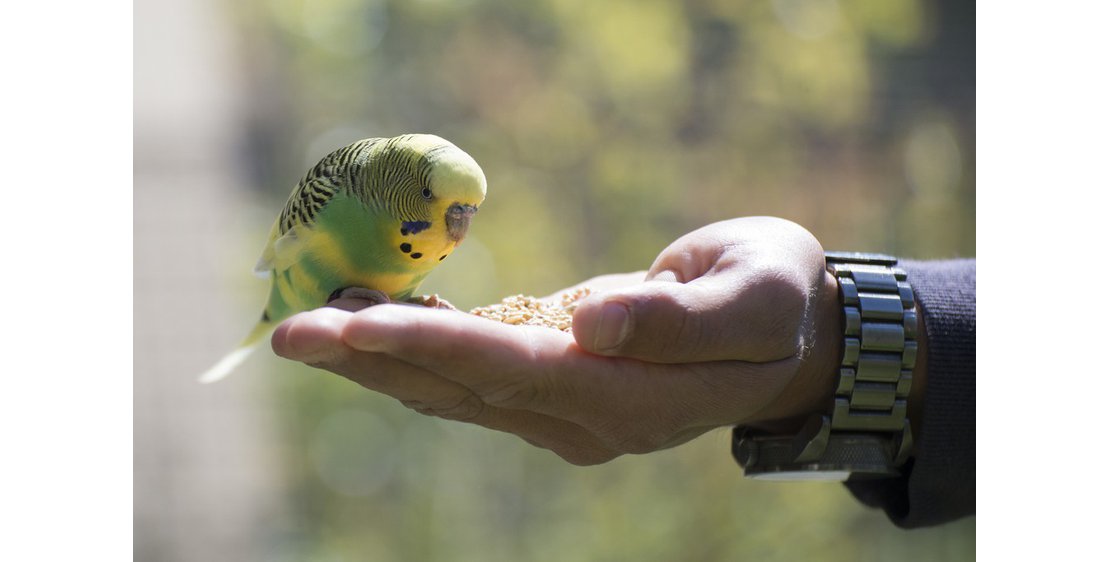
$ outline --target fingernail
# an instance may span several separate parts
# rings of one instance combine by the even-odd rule
[[[595,338],[595,350],[600,351],[610,350],[617,347],[627,339],[631,328],[630,312],[627,306],[619,302],[611,301],[604,304],[602,308]]]

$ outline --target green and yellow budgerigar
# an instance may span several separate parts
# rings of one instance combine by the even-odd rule
[[[296,186],[275,223],[255,271],[272,279],[269,298],[259,322],[238,347],[200,377],[201,382],[214,382],[226,376],[285,319],[298,312],[322,306],[345,290],[369,290],[399,301],[412,299],[416,289],[433,268],[453,252],[466,235],[471,219],[486,195],[486,179],[476,160],[451,143],[435,135],[409,134],[391,138],[372,138],[358,141],[326,155]]]

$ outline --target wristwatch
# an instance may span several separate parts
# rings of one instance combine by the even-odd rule
[[[913,292],[906,280],[906,272],[898,267],[896,258],[879,254],[826,252],[826,267],[838,281],[844,338],[837,385],[826,412],[811,416],[796,435],[774,434],[741,425],[733,430],[732,453],[747,477],[777,480],[850,480],[898,476],[912,448],[912,437],[906,411],[917,350],[917,319]]]

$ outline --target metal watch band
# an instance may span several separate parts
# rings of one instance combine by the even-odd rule
[[[904,432],[908,436],[907,404],[917,352],[917,322],[913,292],[906,280],[905,270],[895,267],[896,259],[888,256],[829,252],[826,256],[828,270],[837,277],[844,316],[844,346],[831,423],[832,431]]]
[[[797,435],[772,435],[742,426],[735,428],[732,449],[734,456],[749,477],[780,479],[795,478],[829,478],[838,479],[897,475],[912,449],[912,436],[907,415],[907,404],[917,352],[917,320],[913,292],[895,258],[885,255],[838,252],[826,252],[826,267],[837,279],[843,316],[843,352],[830,415],[813,415]]]

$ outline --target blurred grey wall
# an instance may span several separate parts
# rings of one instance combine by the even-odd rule
[[[194,382],[197,375],[244,334],[253,315],[241,315],[223,280],[244,251],[232,243],[240,227],[233,210],[245,206],[228,204],[240,196],[233,162],[236,107],[243,103],[234,68],[233,39],[217,4],[209,0],[164,0],[135,3],[134,95],[134,281],[134,535],[135,559],[145,561],[270,559],[262,550],[261,524],[275,512],[273,463],[266,460],[272,452],[261,449],[274,441],[259,434],[269,429],[257,389],[250,386],[251,377],[233,377],[220,385],[206,386]]]

